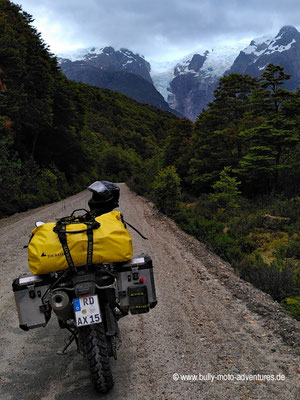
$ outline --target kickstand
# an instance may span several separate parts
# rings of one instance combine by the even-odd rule
[[[75,333],[71,333],[73,334],[69,337],[67,342],[62,351],[57,351],[57,355],[65,355],[66,353],[67,348],[69,347],[74,340],[76,340],[76,344],[77,342],[77,338]]]

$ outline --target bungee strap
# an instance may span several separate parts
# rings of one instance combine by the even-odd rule
[[[145,240],[148,240],[148,238],[146,237],[140,232],[132,225],[128,222],[123,219],[122,220],[126,227],[127,224],[129,226],[136,232]]]

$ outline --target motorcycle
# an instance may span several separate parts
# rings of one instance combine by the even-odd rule
[[[117,359],[117,351],[121,344],[121,339],[118,321],[130,313],[135,315],[149,312],[157,303],[151,257],[145,253],[124,262],[106,262],[94,264],[88,263],[81,265],[74,265],[64,270],[52,272],[45,274],[29,274],[23,275],[14,280],[12,285],[21,329],[27,331],[34,328],[46,326],[53,312],[58,320],[59,328],[67,330],[70,334],[65,346],[58,354],[63,355],[72,342],[76,343],[78,352],[87,359],[92,383],[97,391],[101,393],[106,393],[112,389],[114,381],[110,365],[110,357]]]

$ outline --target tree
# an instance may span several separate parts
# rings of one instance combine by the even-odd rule
[[[270,94],[269,97],[274,107],[273,112],[278,113],[281,104],[284,99],[289,96],[289,92],[283,89],[282,86],[286,80],[290,79],[291,75],[284,73],[284,67],[277,65],[269,64],[266,68],[262,75],[260,82],[261,87],[269,91]]]
[[[140,170],[140,160],[135,151],[131,149],[127,150],[122,149],[121,147],[107,146],[102,151],[99,156],[99,162],[98,166],[100,175],[105,177],[105,179],[109,179],[115,181],[125,181],[130,178],[133,174],[137,174],[137,171]]]
[[[33,19],[28,13],[22,12],[21,7],[14,4],[7,0],[1,0],[0,39],[0,78],[7,89],[1,93],[0,108],[0,115],[5,109],[5,113],[14,123],[15,135],[15,145],[20,155],[25,159],[29,156],[34,156],[37,150],[37,144],[39,137],[47,132],[51,125],[53,116],[52,109],[52,99],[55,88],[55,75],[59,74],[56,60],[49,52],[40,35],[32,25]]]
[[[193,138],[193,150],[190,163],[189,177],[194,192],[199,193],[203,191],[209,191],[212,185],[217,179],[220,173],[225,166],[236,167],[240,159],[244,153],[244,139],[241,133],[243,130],[243,125],[247,124],[247,113],[249,110],[249,97],[258,84],[256,79],[246,75],[233,74],[220,78],[219,85],[215,92],[215,100],[208,105],[208,109],[202,112],[199,116],[196,122]]]
[[[260,89],[253,91],[250,101],[251,105],[251,109],[249,115],[255,122],[254,126],[244,130],[241,134],[247,146],[247,151],[239,162],[239,166],[236,170],[240,175],[247,186],[247,191],[251,193],[256,193],[260,192],[267,193],[277,189],[279,184],[279,178],[282,171],[291,168],[288,161],[289,155],[293,148],[299,144],[299,132],[292,127],[292,123],[287,117],[290,101],[296,95],[279,87],[291,76],[284,73],[284,68],[270,64],[262,75],[260,85]]]
[[[238,188],[241,182],[237,182],[236,177],[232,177],[229,175],[231,171],[230,167],[225,167],[220,174],[219,179],[212,187],[214,191],[210,196],[211,200],[219,204],[222,208],[229,209],[233,209],[238,208],[238,199],[241,193]]]
[[[164,169],[160,170],[156,177],[152,186],[153,190],[152,194],[155,202],[160,210],[168,215],[174,214],[179,208],[179,203],[182,198],[180,183],[180,179],[177,174],[174,166],[169,166]]]
[[[180,119],[174,121],[168,131],[168,135],[165,140],[165,143],[163,155],[163,164],[165,167],[169,166],[174,165],[179,176],[183,184],[184,184],[188,173],[189,167],[190,156],[192,143],[192,138],[193,126],[192,122],[186,119]]]

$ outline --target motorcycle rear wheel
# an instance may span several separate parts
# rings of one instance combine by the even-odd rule
[[[101,393],[106,393],[110,391],[114,384],[112,373],[110,367],[105,331],[102,323],[101,323],[79,328],[79,338],[80,344],[88,360],[92,383],[97,391]]]

